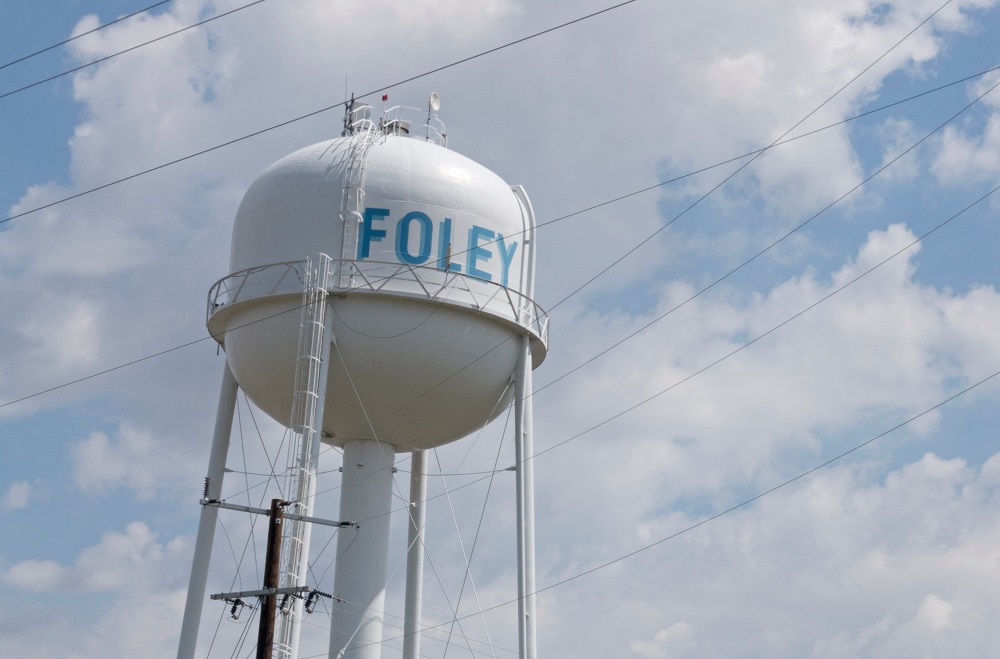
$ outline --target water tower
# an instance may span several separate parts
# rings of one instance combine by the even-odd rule
[[[535,656],[531,371],[546,357],[548,316],[534,303],[535,221],[526,193],[475,162],[447,148],[435,93],[424,110],[394,106],[375,119],[370,106],[354,102],[346,108],[343,137],[306,147],[276,162],[255,180],[243,198],[234,223],[229,274],[210,290],[207,322],[210,333],[225,349],[227,362],[178,657],[193,656],[217,511],[237,385],[265,412],[292,430],[285,496],[294,502],[282,545],[282,586],[303,587],[305,582],[317,460],[321,441],[344,449],[340,519],[359,522],[339,532],[329,656],[374,659],[380,656],[395,453],[412,452],[404,657],[418,656],[424,481],[423,451],[458,439],[486,423],[514,400],[517,467],[519,632],[522,658]],[[302,601],[278,619],[273,656],[296,657]]]

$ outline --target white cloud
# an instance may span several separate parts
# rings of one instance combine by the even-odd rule
[[[992,592],[1000,575],[990,547],[1000,538],[995,479],[986,469],[970,469],[962,460],[944,460],[930,454],[873,482],[864,464],[830,468],[727,516],[627,560],[630,565],[619,565],[560,588],[563,607],[547,646],[560,648],[559,656],[606,656],[614,653],[614,641],[597,634],[574,640],[570,620],[588,618],[587,607],[613,592],[601,614],[601,628],[625,630],[633,639],[630,649],[639,656],[803,656],[826,657],[869,656],[978,656],[998,642],[998,631],[980,626],[999,610]],[[698,517],[676,514],[657,517],[653,537],[663,538],[697,521]],[[633,537],[617,542],[617,553],[644,544]],[[663,627],[663,619],[683,621]],[[607,528],[590,530],[606,536]]]
[[[546,657],[615,656],[627,648],[643,656],[916,656],[975,656],[975,642],[994,648],[996,569],[990,562],[1000,455],[982,466],[930,456],[884,473],[894,454],[874,446],[869,462],[839,468],[663,547],[540,597],[542,649]],[[998,293],[988,285],[953,291],[922,284],[915,249],[766,339],[635,412],[538,460],[540,586],[570,576],[699,519],[695,511],[719,509],[940,400],[1000,362]],[[939,0],[879,4],[845,0],[836,2],[696,3],[682,8],[644,2],[391,91],[391,101],[420,104],[431,88],[442,93],[453,146],[527,187],[543,220],[654,182],[657,162],[675,174],[769,143],[939,6]],[[348,90],[364,91],[604,6],[603,2],[369,3],[363,21],[349,4],[305,0],[257,7],[76,75],[72,85],[81,120],[70,140],[69,182],[31,186],[14,210],[22,210],[339,101],[348,74]],[[6,400],[203,336],[204,293],[225,270],[230,222],[243,191],[259,170],[296,147],[339,133],[336,111],[5,225],[0,243],[0,289],[8,315],[0,328],[0,397]],[[775,285],[738,284],[699,298],[609,356],[539,396],[535,410],[539,450],[660,391],[789,317],[914,238],[910,229],[876,218],[869,238],[836,268],[803,270]],[[94,596],[87,625],[70,619],[61,638],[0,616],[0,655],[21,656],[171,656],[188,562],[180,540],[159,540],[148,521],[125,526],[122,512],[109,504],[101,542],[60,563],[42,555],[15,563],[2,573],[6,588],[51,597],[65,589]],[[91,496],[128,491],[151,506],[175,485],[196,499],[221,366],[206,343],[37,400],[38,407],[84,401],[121,425],[116,432],[92,432],[70,448],[75,486]],[[711,208],[761,221],[733,223],[724,232],[731,254],[840,195],[861,178],[860,163],[846,127],[768,153],[716,196]],[[700,286],[696,276],[662,281],[651,277],[683,247],[654,243],[559,311],[550,359],[535,381],[554,377],[679,302]],[[548,305],[662,224],[657,199],[641,197],[546,229],[539,300]],[[893,72],[932,78],[939,55],[977,25],[960,14],[986,2],[957,2],[798,130],[838,121],[872,99]],[[198,19],[208,3],[187,0],[73,43],[72,56],[88,61]],[[489,539],[479,544],[484,602],[509,599],[512,589],[509,490],[492,495]],[[935,171],[944,181],[968,180],[991,168],[992,136],[964,127],[944,136]],[[912,137],[908,120],[887,121],[875,154],[889,152]],[[668,193],[664,206],[722,180],[714,171]],[[647,300],[624,313],[586,304],[627,302],[638,274]],[[936,415],[900,443],[942,441]],[[927,171],[916,163],[888,180],[900,186]],[[469,497],[455,504],[477,522],[479,500]],[[444,575],[462,560],[442,549]],[[443,619],[448,609],[439,600],[428,608]],[[506,639],[513,618],[500,610]]]
[[[689,640],[694,631],[690,624],[683,622],[677,622],[666,628],[658,631],[653,637],[652,641],[634,640],[630,642],[630,648],[636,654],[647,657],[658,657],[681,656],[685,649],[691,647]]]
[[[932,165],[932,171],[941,181],[952,184],[970,184],[995,181],[997,168],[1000,164],[1000,113],[994,113],[987,119],[986,124],[980,135],[969,135],[952,126],[946,127],[941,140],[940,149]]]
[[[949,602],[942,599],[933,594],[929,594],[922,601],[916,616],[919,622],[931,631],[940,631],[952,627],[951,616],[955,609],[955,606]]]
[[[879,176],[881,182],[891,181],[912,180],[920,174],[920,161],[916,153],[911,152],[899,157],[920,139],[912,121],[905,119],[897,119],[891,118],[884,121],[878,131],[880,137],[884,145],[883,157],[879,167],[887,167]]]
[[[18,563],[10,567],[3,576],[3,581],[6,585],[23,590],[42,592],[49,592],[62,586],[66,573],[66,568],[53,561],[29,559]]]
[[[6,585],[23,590],[39,592],[51,592],[55,591],[76,592],[119,591],[128,588],[130,583],[137,582],[137,577],[179,550],[181,546],[165,545],[156,542],[156,535],[143,522],[133,522],[126,526],[124,532],[110,531],[104,533],[99,544],[83,550],[72,565],[65,566],[50,560],[27,560],[14,564],[3,573],[2,580]]]
[[[919,284],[915,265],[919,244],[770,335],[683,384],[678,383],[782,323],[912,242],[916,237],[901,224],[873,232],[852,260],[827,277],[808,271],[748,299],[735,295],[700,296],[629,342],[629,350],[615,350],[551,390],[539,392],[536,409],[548,411],[543,418],[557,420],[540,433],[540,450],[670,387],[670,391],[558,453],[584,469],[596,459],[619,463],[631,482],[619,504],[633,510],[637,499],[707,495],[729,484],[771,482],[783,451],[792,451],[803,459],[829,445],[820,438],[871,433],[925,410],[959,387],[989,375],[1000,361],[1000,342],[983,329],[1000,320],[1000,295],[990,287],[976,287],[963,294]],[[573,365],[688,298],[694,288],[677,281],[663,288],[660,302],[652,313],[624,321],[620,315],[587,314],[575,319],[560,369]],[[593,476],[614,499],[621,473],[616,468]],[[929,432],[939,417],[930,414],[909,431]],[[582,494],[577,486],[555,496],[570,500]],[[593,450],[592,458],[567,454]],[[577,400],[593,401],[582,409]],[[611,433],[615,441],[601,441]]]
[[[106,494],[118,488],[129,488],[141,500],[148,500],[161,489],[172,486],[170,474],[177,473],[175,459],[170,451],[148,433],[127,424],[121,426],[113,439],[104,432],[95,431],[72,447],[70,452],[73,464],[74,483],[83,491],[90,494]]]
[[[988,108],[981,125],[958,124],[946,127],[938,144],[938,150],[933,160],[931,171],[942,182],[954,185],[958,184],[965,185],[997,181],[996,173],[1000,166],[1000,90],[991,89],[1000,82],[1000,75],[995,72],[978,79],[969,86],[970,100],[986,94],[978,105]],[[976,114],[974,109],[966,114]]]
[[[19,481],[11,483],[2,499],[3,508],[8,511],[23,509],[27,507],[30,499],[31,487],[29,483],[25,481]]]
[[[79,299],[75,300],[44,294],[38,305],[51,311],[43,318],[36,318],[23,324],[19,330],[25,341],[35,345],[34,354],[50,357],[59,372],[69,372],[73,368],[85,368],[93,365],[100,350],[101,330],[99,323],[99,311],[93,303]]]
[[[184,593],[178,586],[189,563],[190,543],[185,539],[159,542],[156,534],[143,522],[131,522],[123,530],[106,531],[98,544],[83,549],[73,563],[66,565],[50,560],[29,560],[18,562],[0,574],[0,583],[12,590],[21,608],[33,613],[14,625],[12,612],[0,613],[0,623],[5,629],[0,648],[4,656],[34,657],[63,656],[71,657],[126,656],[166,657],[176,652],[176,641]]]

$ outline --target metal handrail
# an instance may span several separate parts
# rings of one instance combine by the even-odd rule
[[[504,319],[527,330],[547,346],[548,342],[549,317],[543,308],[525,295],[508,287],[461,273],[443,270],[430,266],[418,266],[393,262],[367,260],[331,259],[331,283],[328,294],[379,294],[427,300],[472,309]],[[304,260],[263,265],[233,273],[215,283],[208,293],[206,320],[210,320],[219,311],[238,303],[276,295],[302,295],[307,265]]]
[[[389,108],[383,111],[378,128],[383,134],[408,135],[417,138],[423,138],[440,146],[447,147],[447,136],[444,123],[433,112],[426,109],[400,105]]]

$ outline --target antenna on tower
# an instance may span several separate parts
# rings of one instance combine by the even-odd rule
[[[440,100],[440,95],[436,92],[431,92],[431,93],[428,99],[428,108],[427,125],[426,140],[430,141],[430,125],[435,113],[440,110],[441,105]]]
[[[345,109],[343,121],[343,127],[341,135],[343,137],[347,136],[349,133],[353,132],[350,127],[355,104],[354,93],[352,93],[350,101],[345,104]],[[346,89],[345,91],[345,98],[346,96]]]

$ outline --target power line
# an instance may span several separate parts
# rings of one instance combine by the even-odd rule
[[[723,281],[824,213],[916,148],[999,86],[999,81],[919,140],[897,155],[851,189],[739,266],[686,300],[609,347],[533,393],[537,393],[566,377],[631,339],[649,327]],[[540,455],[586,434],[634,410],[711,368],[781,328],[883,265],[994,194],[1000,187],[999,185],[889,257],[771,329],[671,386],[601,422],[594,426],[536,454]],[[428,393],[457,375],[508,341],[507,339],[410,401],[392,412],[397,412],[414,403]],[[582,286],[558,303],[557,306],[583,288]],[[625,256],[635,251],[637,247],[629,251]],[[610,266],[602,271],[606,273]],[[718,189],[718,185],[711,190]],[[646,242],[648,237],[639,246]]]
[[[639,554],[677,538],[745,507],[809,476],[876,442],[892,433],[937,410],[958,398],[972,391],[1000,375],[999,370],[884,431],[875,435],[845,451],[751,497],[675,532],[615,558],[536,590],[533,594],[538,594],[551,590],[629,559]],[[467,614],[458,619],[464,620],[517,603],[518,597],[473,613]],[[442,629],[451,623],[451,620],[434,625],[427,625],[421,629],[420,633]],[[403,636],[383,639],[383,642],[397,640]]]
[[[888,55],[948,5],[953,0],[946,0],[942,5],[901,38],[880,56],[845,83],[826,99],[766,147],[758,151],[748,160],[672,218],[610,264],[551,307],[549,311],[554,310],[640,249],[660,233],[695,207],[773,147],[837,96]]]
[[[535,453],[530,459],[534,459],[569,443],[594,431],[626,415],[698,376],[782,328],[844,290],[938,231],[1000,190],[1000,186],[997,186],[892,254],[829,293],[770,329],[680,380],[633,405],[553,445]],[[479,482],[483,478],[474,480],[462,487]],[[626,338],[623,342],[639,333],[638,331]],[[322,492],[331,491],[337,487]]]
[[[575,216],[658,188],[760,153],[768,149],[783,145],[891,108],[999,70],[1000,65],[964,77],[939,86],[844,119],[790,138],[777,141],[768,147],[753,150],[672,178],[630,192],[539,224],[539,227],[558,222]],[[0,224],[8,222],[139,177],[232,145],[268,132],[343,106],[343,102],[315,110],[311,112],[185,156],[132,174],[34,208],[0,219]],[[396,83],[369,93],[369,95],[387,90],[401,83]]]
[[[0,404],[0,408],[21,402],[116,371],[193,345],[207,341],[213,337],[202,337],[139,358],[68,381]],[[664,186],[670,183],[675,182],[737,160],[756,154],[762,153],[765,149],[758,149],[742,155],[731,158],[716,164],[701,168],[695,171],[648,186],[572,212],[538,224],[539,228],[553,224],[579,215],[629,198]],[[1000,70],[1000,67],[995,67],[976,74],[971,75],[910,97],[880,107],[841,121],[780,142],[776,142],[772,147],[791,142],[827,129],[902,103],[946,88],[965,81],[979,77],[993,71]],[[0,221],[2,223],[43,209],[124,181],[168,166],[185,159],[189,159],[210,151],[229,145],[236,141],[242,140],[298,120],[294,119],[290,121],[238,139],[206,150],[169,163],[164,164],[152,169],[132,175],[123,179],[103,185],[67,198],[12,216]],[[803,223],[781,238],[737,267],[718,279],[685,302],[688,302],[705,292],[747,265],[786,238],[792,233],[806,224]],[[620,344],[615,344],[603,352],[588,360],[574,369],[579,369]],[[280,314],[276,314],[245,324],[248,325],[268,320]],[[957,114],[960,114],[977,102],[978,98]],[[242,325],[232,329],[240,329],[246,325]],[[295,311],[301,307],[297,307],[288,311]],[[330,108],[326,108],[317,112],[323,112]],[[817,216],[812,216],[807,223]],[[475,361],[470,363],[467,367],[472,365]],[[567,373],[559,378],[566,377]],[[564,302],[566,298],[558,303]]]
[[[197,152],[121,178],[35,208],[10,216],[0,221],[1,224],[92,193],[185,161],[288,125],[346,105],[346,102],[340,102],[299,116]],[[633,3],[638,0],[627,0],[622,2],[504,44],[452,62],[356,96],[357,100],[384,92],[390,89],[434,74],[500,51],[513,46],[592,18]]]
[[[46,47],[8,62],[0,66],[0,70],[21,62],[69,43],[84,36],[88,35],[138,15],[149,11],[157,7],[171,2],[173,0],[162,0],[153,4],[87,31],[81,33],[52,45]]]
[[[766,253],[859,189],[889,167],[912,151],[961,115],[1000,85],[999,81],[919,140],[887,162],[853,187],[819,211],[797,225],[748,259],[662,314],[596,355],[590,358],[532,393],[536,394],[596,360],[629,340],[716,286]],[[994,189],[954,215],[922,237],[926,237],[996,192]]]
[[[774,141],[765,149],[758,150],[751,160],[747,163],[744,164],[720,183],[715,186],[696,201],[679,214],[652,233],[651,235],[644,239],[637,245],[624,254],[611,264],[603,269],[603,270],[583,284],[561,300],[551,308],[556,308],[578,292],[615,266],[640,248],[661,231],[675,221],[698,203],[720,187],[727,181],[731,179],[737,173],[746,167],[751,162],[762,154],[767,150],[771,148],[778,143],[779,140],[783,138],[796,127],[802,123],[827,103],[849,85],[860,77],[864,72],[868,70],[887,55],[918,29],[929,21],[935,15],[951,2],[951,0],[947,0],[945,3],[929,16],[922,21],[918,26],[914,28],[886,51],[878,58],[864,69],[836,92],[813,110],[780,137]],[[201,338],[164,351],[123,364],[82,378],[50,388],[46,390],[10,401],[0,404],[0,408],[20,402],[52,391],[73,384],[117,370],[126,366],[141,362],[181,348],[208,340],[210,337],[203,337]],[[877,173],[882,171],[896,160],[903,155],[903,153],[891,162],[884,166],[874,174],[866,179],[860,184],[853,189],[856,189],[875,176]],[[961,111],[952,117],[952,119],[963,112],[974,104],[987,93],[997,86],[995,84],[992,88],[968,105]],[[628,4],[636,0],[629,0],[629,1],[613,7],[596,12],[587,16],[592,16],[609,11],[614,8]],[[583,20],[588,17],[583,17],[567,23],[562,24],[566,25]],[[926,139],[929,135],[908,149],[904,154]],[[827,207],[821,213],[839,201],[839,199],[832,203]],[[952,120],[950,119],[940,126],[942,127]],[[546,31],[551,31],[558,28],[551,28]],[[142,174],[137,174],[129,178],[133,178]],[[772,247],[773,245],[763,250],[766,251]],[[112,184],[107,184],[101,187],[106,187]],[[75,196],[79,196],[87,193],[81,193]],[[48,205],[53,205],[60,202],[52,202],[54,203]],[[519,41],[522,41],[531,37],[527,37]],[[21,215],[26,214],[34,211],[29,211]],[[258,321],[253,322],[259,322],[266,319],[261,319]],[[940,127],[931,133],[935,132],[940,129]],[[7,221],[14,218],[12,217],[4,221]],[[213,147],[213,149],[219,148],[221,147]],[[194,157],[193,155],[186,158]],[[161,165],[160,167],[167,166],[165,165]],[[535,33],[539,35],[543,33]],[[239,138],[243,140],[247,138]],[[811,221],[811,217],[807,222]],[[510,43],[516,43],[515,41]],[[337,105],[343,105],[342,103]],[[34,210],[40,210],[40,208]],[[727,278],[730,275],[726,275]]]
[[[999,81],[933,130],[851,189],[767,247],[733,270],[692,296],[677,308],[699,296],[762,255],[855,191],[914,149],[982,99],[1000,85]],[[600,271],[560,300],[549,309],[550,312],[561,305],[642,247],[658,234],[731,179],[754,160],[778,142],[776,139],[769,147],[756,151],[754,157],[702,195],[697,200]],[[413,404],[424,396],[470,367],[509,341],[509,338],[470,362],[456,372],[443,379],[392,412],[395,413]],[[576,367],[574,371],[595,360],[671,313],[677,309],[672,309],[609,348]],[[795,125],[799,125],[848,85],[846,85]],[[907,37],[904,37],[878,59],[883,58]],[[921,23],[921,26],[929,20],[933,14]],[[625,195],[616,199],[624,199],[630,195]],[[598,204],[590,208],[596,208],[605,204]],[[652,186],[645,189],[652,189],[659,186]],[[948,4],[949,0],[938,11]],[[874,63],[865,69],[869,70]],[[860,74],[851,80],[858,79]],[[567,377],[568,373],[559,378]],[[914,29],[907,36],[913,34]]]
[[[674,533],[600,565],[537,590],[535,594],[555,588],[625,560],[645,551],[676,538],[744,507],[794,483],[852,454],[886,436],[902,428],[986,383],[999,375],[999,370],[913,416],[835,456],[803,472],[724,510]]]
[[[626,560],[708,524],[720,518],[738,510],[805,478],[814,473],[829,466],[938,409],[1000,375],[999,370],[907,419],[837,455],[751,497],[669,535],[579,573],[536,590],[534,594],[545,592],[579,579]],[[946,224],[998,190],[999,186],[991,191],[895,254],[838,289],[832,295],[859,279]],[[419,633],[424,634],[431,630],[442,629],[455,621],[471,618],[516,603],[518,597],[464,616],[457,617],[449,622],[426,626]],[[383,642],[390,641],[401,637],[383,639]],[[809,308],[824,301],[820,300]]]
[[[267,0],[255,0],[247,4],[209,18],[145,42],[67,70],[13,90],[0,94],[0,99],[2,99],[51,81],[116,57],[170,37],[250,7],[264,2]]]
[[[679,537],[739,510],[811,475],[874,443],[892,433],[937,410],[958,398],[972,391],[1000,375],[999,370],[933,405],[882,432],[877,434],[845,451],[753,496],[671,534],[610,560],[536,590],[533,594],[537,594],[551,590],[619,563]],[[516,603],[519,598],[515,598],[457,618],[463,620]],[[429,626],[421,628],[420,633],[424,634],[429,631],[441,629],[452,623],[450,621]],[[398,640],[401,636],[382,640],[384,641]]]
[[[916,99],[983,76],[996,71],[1000,71],[1000,65],[944,84],[841,120],[774,143],[769,147],[762,147],[686,173],[621,195],[536,225],[541,227],[567,219],[664,186],[758,154],[770,148],[781,146],[824,131],[888,109]]]
[[[695,528],[727,513],[737,509],[737,508],[748,504],[763,496],[772,492],[793,482],[798,479],[803,477],[814,471],[830,463],[824,463],[824,464],[814,468],[813,469],[802,474],[794,479],[788,481],[757,496],[752,499],[750,499],[743,503],[738,506],[734,507],[706,520],[703,521],[698,524],[678,533],[674,535],[659,541],[648,546],[638,550],[632,553],[610,562],[592,569],[579,575],[574,576],[557,583],[551,585],[539,590],[538,592],[542,592],[542,591],[550,589],[567,582],[580,577],[607,566],[619,561],[624,560],[629,557],[662,542],[664,542],[685,532],[688,530],[691,530]],[[834,458],[834,460],[838,459],[843,456],[848,454],[846,453],[837,457],[839,458]],[[879,437],[874,437],[876,438],[871,439],[868,443],[874,441]],[[851,450],[856,450],[865,444],[862,445]],[[766,149],[760,151],[761,153]],[[885,432],[891,432],[891,430]],[[794,139],[799,139],[797,138],[791,138]],[[959,393],[955,396],[960,395]],[[938,404],[943,405],[944,403]],[[164,352],[169,352],[168,350]],[[162,352],[158,354],[163,354]],[[947,400],[943,402],[948,402]],[[829,461],[832,462],[833,460]],[[201,339],[204,340],[206,339]],[[180,346],[183,347],[185,346]],[[989,376],[992,377],[994,376]],[[950,400],[952,399],[947,399]],[[918,417],[913,417],[916,418]]]
[[[987,199],[1000,190],[999,185],[961,209],[934,227],[881,261],[811,304],[770,329],[668,387],[582,431],[563,440],[541,451],[536,452],[532,459],[549,452],[585,435],[633,411],[694,378],[754,344],[803,315],[908,250]],[[635,336],[645,328],[645,326],[619,342],[616,346]],[[477,479],[465,485],[473,484],[483,479]],[[331,491],[337,487],[322,492]],[[589,363],[592,359],[584,363]]]
[[[541,451],[534,453],[536,457],[589,433],[633,411],[703,373],[775,332],[847,288],[909,249],[1000,190],[999,186],[994,188],[913,241],[873,266],[770,329],[675,383],[620,412],[583,431]],[[636,331],[624,340],[631,338],[640,332]]]
[[[981,203],[1000,190],[998,185],[906,245],[887,257],[773,327],[665,388],[595,424],[542,450],[536,452],[533,456],[525,459],[534,459],[584,436],[630,413],[691,380],[746,349],[807,313],[897,257]],[[642,331],[645,327],[624,338],[618,345],[632,338]],[[476,479],[465,485],[473,484],[483,479]],[[337,487],[322,492],[331,491]],[[538,389],[535,393],[542,391]],[[362,522],[367,520],[356,520]]]

